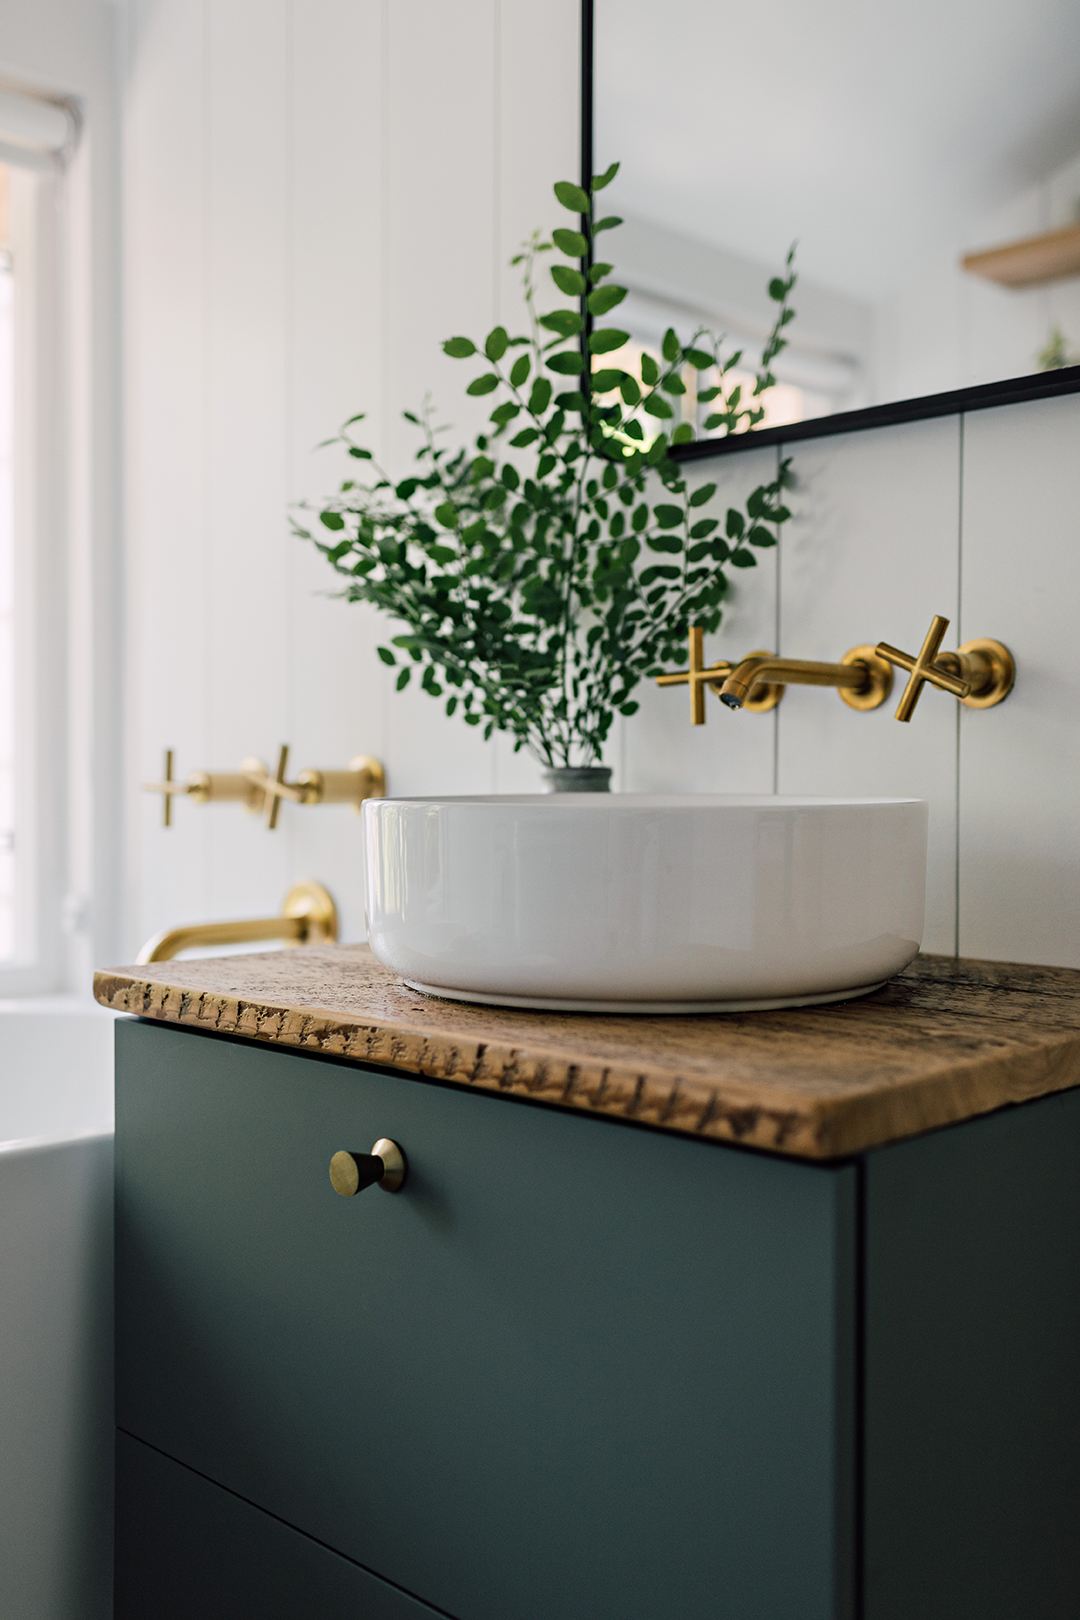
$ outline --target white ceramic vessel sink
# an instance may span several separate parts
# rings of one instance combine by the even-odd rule
[[[377,958],[418,990],[453,999],[560,1010],[687,1013],[791,1006],[846,998],[878,987],[912,960],[920,947],[924,911],[927,805],[919,800],[602,794],[368,800],[364,805],[369,940]]]

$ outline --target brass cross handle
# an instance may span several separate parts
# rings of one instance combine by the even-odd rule
[[[901,722],[910,721],[925,684],[931,684],[955,696],[968,707],[983,708],[994,706],[1004,700],[1012,688],[1015,678],[1015,663],[1009,650],[999,642],[982,638],[967,642],[954,653],[938,651],[950,620],[936,614],[919,654],[913,657],[883,642],[877,644],[876,653],[890,663],[908,672],[909,679],[894,716]]]
[[[177,796],[185,796],[197,803],[214,801],[243,803],[251,812],[260,812],[263,806],[263,799],[259,790],[244,773],[195,772],[183,781],[175,779],[173,773],[174,751],[167,748],[164,757],[164,775],[161,781],[142,783],[144,790],[159,793],[163,796],[163,826],[168,829],[172,824],[172,799]]]

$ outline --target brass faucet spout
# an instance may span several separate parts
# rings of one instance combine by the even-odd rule
[[[818,685],[850,690],[856,693],[868,691],[871,683],[871,672],[867,663],[860,659],[850,663],[827,663],[772,657],[751,656],[745,659],[732,671],[719,690],[719,697],[726,707],[740,709],[756,684],[767,683]]]

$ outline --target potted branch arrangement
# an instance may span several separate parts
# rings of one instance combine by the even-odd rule
[[[788,463],[742,505],[716,512],[717,485],[689,487],[676,451],[695,437],[694,422],[675,420],[694,374],[711,373],[711,386],[694,392],[711,409],[703,428],[734,432],[757,425],[792,311],[793,249],[768,291],[778,310],[749,392],[732,376],[742,357],[703,327],[684,342],[669,328],[659,358],[643,353],[638,376],[613,361],[631,334],[603,322],[628,294],[596,252],[598,242],[622,221],[598,215],[597,198],[617,173],[617,163],[583,189],[567,181],[554,186],[557,201],[579,219],[545,241],[537,232],[513,262],[522,265],[528,332],[514,337],[499,325],[480,343],[459,335],[444,343],[446,355],[485,366],[466,386],[468,396],[497,396],[488,426],[469,450],[442,447],[429,409],[405,415],[421,434],[415,473],[393,482],[357,440],[355,415],[335,441],[375,476],[349,478],[317,511],[321,533],[293,521],[297,534],[315,543],[344,580],[347,600],[370,602],[403,627],[377,654],[397,671],[399,691],[417,674],[422,689],[473,726],[508,732],[541,763],[549,790],[606,790],[611,776],[602,756],[615,716],[634,714],[636,686],[682,661],[690,624],[716,631],[733,569],[753,568],[756,549],[772,547],[789,512],[782,503]],[[566,305],[538,313],[537,274],[548,253],[560,255],[548,272]]]

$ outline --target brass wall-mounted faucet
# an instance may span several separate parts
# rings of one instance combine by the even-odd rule
[[[855,709],[872,710],[884,703],[892,691],[894,665],[908,672],[909,679],[894,718],[909,722],[925,683],[935,685],[973,708],[991,707],[1004,700],[1015,680],[1015,663],[1008,649],[997,641],[982,639],[967,642],[956,652],[938,652],[949,620],[936,615],[919,654],[914,657],[883,642],[851,648],[838,664],[790,659],[753,651],[736,665],[722,661],[705,667],[703,656],[702,628],[692,627],[689,633],[689,670],[656,678],[659,686],[689,685],[692,725],[705,724],[705,690],[710,687],[727,707],[765,713],[779,704],[787,683],[836,687],[842,700]]]
[[[382,764],[367,756],[356,756],[345,770],[303,770],[292,783],[287,780],[289,745],[281,745],[275,774],[258,758],[246,758],[237,773],[195,772],[183,782],[173,779],[173,749],[166,750],[163,780],[142,784],[145,790],[163,794],[163,826],[172,826],[172,798],[184,795],[196,803],[240,802],[253,814],[265,815],[268,828],[276,829],[281,801],[285,800],[302,805],[346,803],[358,810],[365,799],[385,797],[386,781]]]

